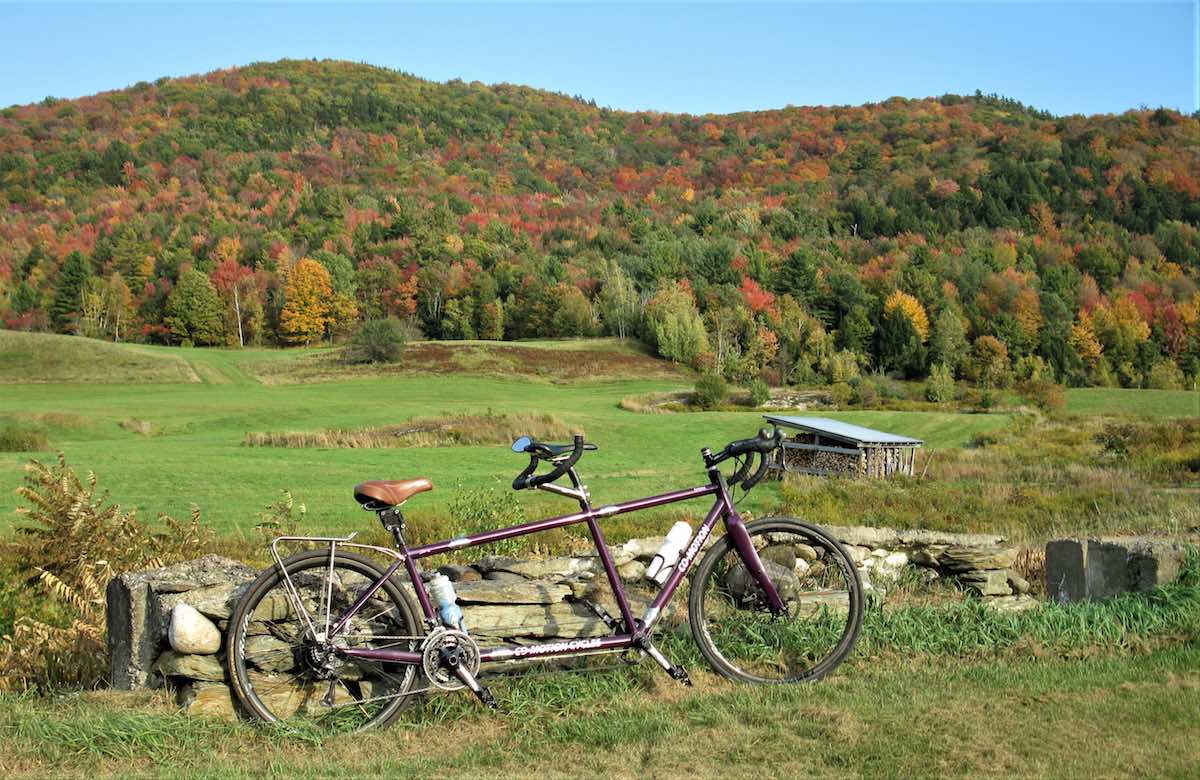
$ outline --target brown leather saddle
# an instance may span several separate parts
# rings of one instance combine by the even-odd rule
[[[425,477],[405,480],[373,480],[356,485],[354,489],[354,497],[364,508],[374,511],[378,511],[402,504],[412,496],[422,492],[432,490],[433,486],[430,480]]]

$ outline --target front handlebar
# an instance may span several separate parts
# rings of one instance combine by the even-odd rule
[[[515,491],[539,487],[556,481],[568,473],[580,459],[584,451],[597,449],[594,444],[586,443],[582,435],[574,435],[572,445],[555,445],[538,442],[524,436],[513,443],[513,451],[530,455],[529,465],[513,480],[512,486]],[[782,444],[783,434],[778,428],[772,430],[763,427],[756,437],[731,442],[715,455],[707,448],[702,450],[706,468],[710,470],[729,458],[745,458],[734,473],[725,481],[730,488],[741,484],[743,490],[751,490],[765,475],[769,464],[768,455]],[[537,476],[536,471],[543,460],[552,464],[552,470]],[[758,467],[751,473],[756,453],[759,457]]]
[[[580,458],[587,446],[582,435],[575,434],[573,444],[573,448],[568,456],[561,454],[555,454],[553,449],[531,440],[522,450],[530,454],[530,463],[513,482],[513,490],[522,490],[556,481],[568,472]],[[534,473],[542,460],[548,460],[556,465],[551,471],[542,475],[535,475]]]
[[[757,484],[765,476],[768,465],[768,455],[780,446],[784,434],[777,428],[773,431],[763,427],[756,437],[731,442],[719,454],[713,455],[707,448],[702,451],[706,467],[711,469],[728,458],[748,456],[740,466],[725,482],[732,487],[740,484],[747,491]],[[750,475],[755,453],[759,456],[758,468]]]

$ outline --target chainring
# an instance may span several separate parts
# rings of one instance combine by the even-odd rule
[[[443,649],[458,653],[458,664],[465,666],[472,676],[477,675],[480,664],[480,652],[476,641],[463,631],[439,627],[432,630],[424,640],[421,647],[423,672],[432,685],[440,690],[453,691],[462,689],[464,685],[452,668],[445,663],[443,657]]]

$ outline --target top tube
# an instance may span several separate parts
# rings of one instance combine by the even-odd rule
[[[510,527],[469,535],[409,548],[406,553],[413,560],[467,547],[471,547],[556,528],[596,518],[638,511],[677,502],[719,493],[720,489],[716,482],[706,485],[680,490],[658,495],[599,507],[594,509],[535,521]]]

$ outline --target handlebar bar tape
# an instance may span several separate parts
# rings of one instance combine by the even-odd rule
[[[755,452],[751,451],[747,456],[746,459],[733,475],[727,479],[727,484],[731,487],[735,486],[740,483],[745,479],[754,460]],[[760,458],[765,457],[760,454]]]
[[[749,479],[742,484],[743,491],[748,491],[754,487],[765,475],[769,464],[769,456],[766,454],[760,454],[760,460],[759,467]]]

